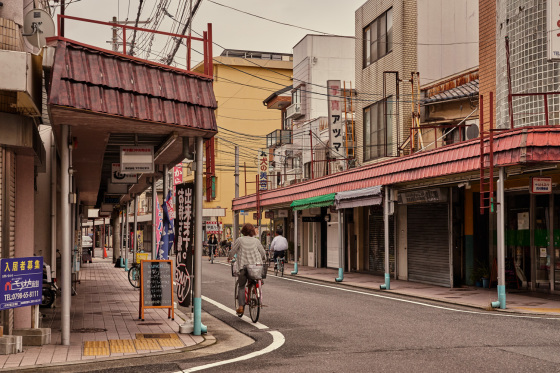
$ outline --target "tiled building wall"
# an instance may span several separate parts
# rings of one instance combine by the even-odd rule
[[[546,13],[546,0],[509,0],[497,2],[496,48],[497,52],[497,93],[499,105],[496,110],[497,122],[499,126],[509,126],[507,67],[505,40],[506,35],[510,40],[510,57],[512,93],[529,93],[558,91],[560,87],[560,70],[557,62],[547,62]],[[527,96],[513,99],[514,127],[541,125],[546,124],[543,96]],[[560,96],[549,96],[548,105],[550,124],[560,124]]]
[[[479,95],[484,96],[484,108],[485,126],[487,129],[490,118],[489,113],[489,93],[494,92],[494,100],[496,97],[496,0],[479,0],[479,13],[480,11],[479,24]],[[496,107],[494,104],[494,119],[495,117]]]
[[[357,10],[355,14],[356,57],[355,62],[357,99],[356,104],[356,124],[355,128],[356,142],[356,158],[359,165],[364,165],[363,109],[383,98],[383,71],[398,71],[400,78],[405,80],[400,85],[400,105],[399,125],[393,125],[393,138],[397,140],[397,128],[400,128],[399,139],[401,143],[408,136],[411,120],[411,113],[410,74],[417,69],[417,46],[416,18],[417,10],[416,1],[370,0]],[[393,7],[393,47],[391,52],[370,65],[364,68],[363,63],[363,29],[380,15]],[[387,75],[387,95],[395,95],[394,75]],[[396,155],[396,140],[392,147]],[[384,160],[380,158],[367,163]],[[395,115],[393,120],[397,121]]]
[[[0,18],[0,50],[23,51],[23,42],[20,29],[18,25],[14,21],[4,18]]]

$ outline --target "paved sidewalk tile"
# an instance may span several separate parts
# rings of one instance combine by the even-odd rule
[[[92,263],[83,264],[80,272],[79,283],[75,284],[76,295],[71,298],[71,327],[70,346],[62,346],[61,325],[60,320],[61,306],[59,297],[54,308],[43,309],[42,327],[51,328],[51,344],[39,347],[24,347],[24,352],[19,354],[0,356],[0,369],[56,363],[75,362],[82,360],[92,360],[110,357],[123,357],[175,349],[194,345],[203,341],[203,336],[197,339],[190,336],[175,336],[182,321],[178,316],[174,321],[167,318],[167,309],[145,309],[145,321],[138,320],[139,290],[132,288],[128,281],[127,272],[120,268],[115,268],[111,259],[103,259],[97,254]],[[169,333],[175,335],[171,343],[169,339],[160,344],[157,339],[136,343],[136,334],[150,334],[152,333]],[[106,355],[85,353],[85,348],[90,343],[106,343]]]

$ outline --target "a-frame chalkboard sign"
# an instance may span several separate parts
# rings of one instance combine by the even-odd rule
[[[174,301],[173,278],[173,265],[171,260],[142,260],[140,264],[140,291],[139,314],[139,319],[144,320],[144,310],[148,308],[168,308],[168,318],[174,319]]]

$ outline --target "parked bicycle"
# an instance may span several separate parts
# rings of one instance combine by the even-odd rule
[[[131,285],[135,288],[140,288],[140,264],[138,263],[133,263],[131,267],[128,272],[128,278]]]

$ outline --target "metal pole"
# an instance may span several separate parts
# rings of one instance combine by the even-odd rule
[[[257,173],[255,181],[256,187],[256,194],[257,214],[258,233],[258,237],[260,241],[261,233],[261,220],[260,193],[259,176]]]
[[[311,179],[314,179],[314,170],[313,149],[312,132],[311,128],[309,132],[310,138],[310,148],[311,164],[310,169],[311,167]]]
[[[498,281],[497,289],[498,293],[498,302],[492,302],[492,307],[498,307],[502,309],[506,309],[505,276],[505,203],[504,196],[505,168],[501,167],[499,170],[498,189],[498,205],[497,228],[497,249]],[[491,179],[490,182],[494,182]]]
[[[124,232],[126,239],[125,241],[126,243],[124,250],[125,250],[125,266],[124,264],[125,271],[128,271],[128,254],[130,245],[129,224],[129,213],[128,215],[129,207],[129,202],[127,202],[125,206],[125,228]]]
[[[121,224],[120,239],[121,239],[119,248],[120,266],[121,268],[124,267],[123,250],[124,249],[125,225],[124,221],[125,217],[125,209],[121,207],[120,226]]]
[[[69,129],[68,125],[61,125],[61,147],[60,151],[61,157],[61,214],[62,226],[61,265],[61,288],[64,290],[61,292],[62,302],[61,323],[62,345],[70,345],[70,324],[71,288],[71,275],[70,266],[71,258],[69,209],[69,156],[68,133]]]
[[[118,41],[117,30],[117,26],[113,26],[112,29],[112,50],[116,52],[118,52]],[[114,17],[113,15],[112,19],[114,24],[117,24],[117,17]]]
[[[103,217],[102,231],[102,236],[101,234],[102,240],[101,248],[102,250],[102,258],[105,258],[106,246],[105,226],[105,217]]]
[[[202,229],[203,221],[202,223],[203,201],[203,165],[204,141],[202,137],[196,137],[196,166],[195,189],[195,244],[194,267],[193,310],[194,315],[193,319],[194,323],[193,334],[197,336],[207,332],[207,327],[201,323],[201,282],[202,276],[201,272],[202,266],[202,241],[203,234]]]
[[[338,277],[334,279],[337,282],[342,282],[343,280],[343,233],[342,229],[343,225],[342,216],[342,211],[340,208],[338,211],[338,231],[339,259],[339,266]]]
[[[168,178],[167,180],[169,170],[167,165],[164,165],[163,187],[163,204],[165,204],[166,199],[169,186],[168,185]]]
[[[156,218],[157,214],[158,214],[157,209],[158,200],[156,186],[156,179],[157,178],[153,177],[152,182],[152,251],[152,260],[157,259],[157,243],[156,239],[157,235]]]
[[[134,195],[134,220],[133,233],[134,231],[133,238],[133,263],[136,263],[136,256],[138,249],[138,236],[137,232],[138,208],[138,195]]]
[[[384,206],[383,210],[384,214],[384,237],[385,259],[385,284],[380,286],[381,289],[390,290],[390,279],[389,256],[389,210],[388,212],[389,206],[389,187],[385,186]]]
[[[297,210],[293,210],[294,218],[294,270],[290,273],[295,276],[298,272],[298,220],[298,214]]]
[[[235,180],[235,198],[239,198],[239,147],[235,145],[235,170],[234,174]],[[239,211],[234,211],[233,227],[232,238],[234,242],[237,238],[239,229]]]

